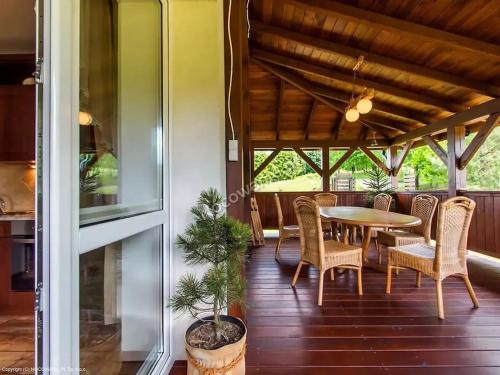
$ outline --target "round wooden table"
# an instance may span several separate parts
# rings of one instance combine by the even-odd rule
[[[416,226],[421,224],[421,219],[413,216],[373,209],[371,208],[344,206],[338,206],[336,207],[321,207],[320,210],[321,217],[326,220],[334,221],[346,225],[355,225],[363,227],[363,238],[362,243],[363,257],[365,265],[373,268],[381,270],[381,266],[376,263],[373,264],[368,262],[368,251],[370,243],[372,227],[392,228],[396,228]]]

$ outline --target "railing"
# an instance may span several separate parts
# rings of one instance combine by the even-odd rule
[[[500,191],[460,191],[459,195],[467,196],[475,201],[477,205],[472,220],[469,232],[468,247],[469,249],[500,258]],[[267,229],[277,229],[277,222],[276,209],[273,196],[274,193],[255,193],[259,207],[263,227]],[[293,200],[299,196],[314,196],[315,192],[280,192],[280,196],[285,224],[297,224],[293,208]],[[366,192],[342,192],[335,192],[338,196],[338,205],[347,206],[366,206]],[[409,213],[412,197],[425,192],[399,192],[395,194],[396,206],[396,211],[402,213]],[[448,198],[448,191],[432,191],[427,193],[436,196],[441,202]],[[436,214],[432,227],[432,237],[435,238]]]

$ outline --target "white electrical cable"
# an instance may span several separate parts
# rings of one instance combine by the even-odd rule
[[[233,48],[231,32],[231,20],[232,0],[229,0],[228,18],[227,22],[228,38],[230,49],[230,75],[229,79],[228,98],[227,100],[228,114],[230,124],[232,133],[232,140],[235,140],[235,134],[233,121],[231,111],[231,101],[232,85],[233,77],[234,63]]]
[[[246,12],[247,30],[247,37],[249,40],[250,36],[251,26],[249,16],[249,4],[250,0],[247,0],[246,5]]]

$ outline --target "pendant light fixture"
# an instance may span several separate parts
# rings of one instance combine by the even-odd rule
[[[353,68],[353,74],[352,87],[351,98],[350,102],[346,108],[345,115],[347,121],[352,122],[356,122],[359,118],[361,114],[365,114],[371,111],[373,107],[372,99],[374,95],[374,90],[365,88],[362,90],[361,94],[355,97],[355,84],[357,73],[364,61],[364,56],[360,55],[356,64]]]

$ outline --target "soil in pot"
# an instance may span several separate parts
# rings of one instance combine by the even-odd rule
[[[187,334],[186,341],[190,346],[207,350],[212,350],[220,348],[224,346],[238,342],[244,336],[244,331],[237,324],[227,321],[222,321],[217,331],[213,321],[208,321],[199,325]]]

